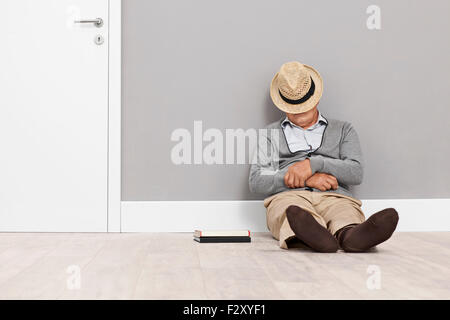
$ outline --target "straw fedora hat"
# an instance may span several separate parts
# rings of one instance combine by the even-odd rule
[[[295,61],[293,62],[289,62],[282,65],[279,72],[275,75],[271,83],[270,94],[273,102],[279,109],[287,113],[295,114],[307,112],[312,109],[318,104],[323,92],[323,81],[319,73],[313,68]]]

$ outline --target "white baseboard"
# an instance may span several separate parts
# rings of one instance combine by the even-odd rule
[[[267,231],[265,215],[265,209],[261,201],[122,201],[121,214],[121,232],[191,232],[196,229],[249,229],[253,232],[262,232]],[[362,200],[363,204],[362,208],[367,217],[384,208],[393,207],[398,211],[400,218],[397,231],[450,231],[450,199],[382,199],[378,200]]]

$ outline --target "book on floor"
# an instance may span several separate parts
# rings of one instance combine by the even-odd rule
[[[248,230],[194,230],[194,240],[201,243],[219,243],[230,242],[234,243],[239,242],[251,242],[251,232]]]
[[[194,240],[201,243],[228,243],[247,242],[251,242],[251,238],[247,236],[247,237],[239,237],[233,236],[235,237],[194,237]]]

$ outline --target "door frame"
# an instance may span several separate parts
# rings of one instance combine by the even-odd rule
[[[108,79],[108,174],[107,199],[108,197],[107,212],[107,232],[121,232],[121,67],[121,45],[122,23],[121,14],[122,0],[109,0],[109,27],[108,34],[109,36],[108,61],[109,66]]]

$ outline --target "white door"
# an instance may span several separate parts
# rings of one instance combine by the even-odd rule
[[[0,231],[74,232],[79,231],[99,232],[107,231],[108,131],[108,0],[0,0]],[[91,23],[74,23],[75,20],[102,18],[103,22],[101,26]]]

